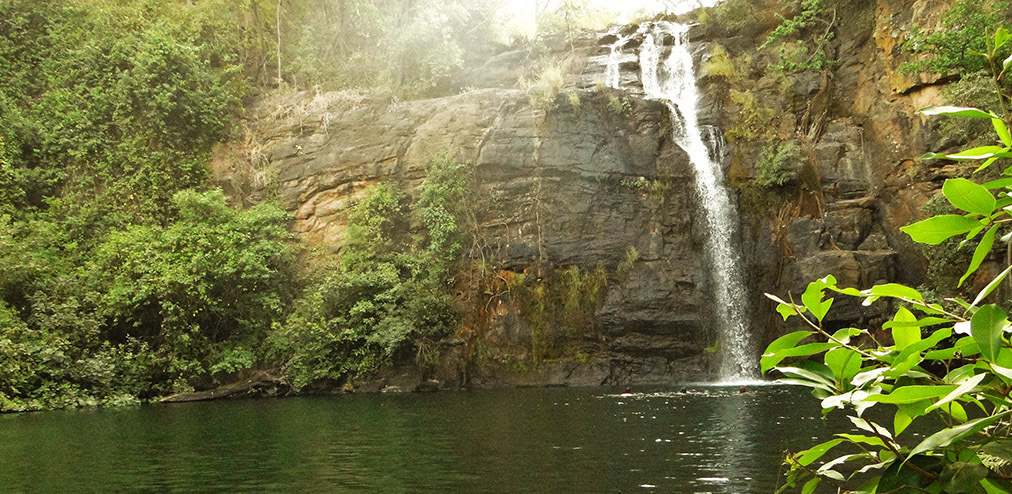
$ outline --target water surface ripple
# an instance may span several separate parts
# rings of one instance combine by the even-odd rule
[[[246,491],[251,492],[612,492],[747,493],[772,492],[784,450],[803,450],[814,438],[828,435],[815,401],[804,390],[779,386],[750,387],[742,394],[736,387],[697,387],[684,389],[646,389],[625,397],[620,390],[601,388],[511,390],[430,394],[362,395],[203,403],[53,412],[0,416],[0,484],[5,492]]]

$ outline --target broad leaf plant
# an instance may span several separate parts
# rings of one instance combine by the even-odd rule
[[[761,372],[777,371],[780,382],[810,387],[825,413],[845,413],[855,429],[787,457],[788,474],[778,492],[798,488],[806,494],[831,488],[847,492],[1012,493],[1012,324],[1006,311],[989,298],[1012,271],[1009,265],[969,300],[951,297],[946,305],[931,302],[916,289],[892,282],[862,290],[840,286],[832,275],[810,283],[798,301],[770,295],[784,319],[796,318],[810,329],[789,333],[771,342],[761,358]],[[970,263],[958,284],[962,286],[980,267],[996,242],[1012,241],[1012,165],[1002,178],[981,184],[962,178],[948,179],[941,190],[950,204],[963,213],[934,216],[900,229],[916,242],[933,245],[955,237],[978,243]],[[920,109],[919,114],[990,120],[998,137],[994,144],[951,154],[928,153],[924,158],[982,162],[978,171],[1012,155],[1012,140],[1006,120],[993,113],[973,108],[945,106]],[[829,332],[823,323],[837,295],[860,297],[866,306],[884,299],[896,302],[896,314],[877,331],[852,327]],[[998,29],[985,54],[999,81],[1012,69],[1012,56],[998,61],[997,53],[1012,37],[1006,29]],[[911,433],[915,420],[923,436]]]

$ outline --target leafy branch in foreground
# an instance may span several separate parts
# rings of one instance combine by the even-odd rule
[[[1012,461],[1012,324],[1006,311],[996,303],[984,303],[1012,271],[1011,264],[982,288],[971,302],[958,298],[947,299],[956,310],[927,300],[918,290],[899,284],[882,284],[863,290],[840,287],[832,275],[810,283],[799,302],[770,295],[784,319],[797,318],[810,328],[780,337],[769,345],[761,359],[761,372],[778,371],[783,383],[807,386],[821,402],[823,413],[845,413],[856,430],[837,433],[834,438],[787,457],[788,473],[779,492],[800,486],[801,493],[813,493],[822,482],[832,482],[849,492],[1012,493],[1012,472],[1007,467]],[[982,267],[996,240],[1008,243],[1012,238],[1012,166],[1003,171],[1007,177],[981,184],[960,178],[947,180],[941,189],[946,200],[963,214],[938,215],[900,229],[918,243],[937,244],[955,236],[978,242],[970,263],[956,286],[960,286]],[[993,113],[965,107],[933,107],[920,110],[921,114],[990,120],[997,135],[996,144],[949,154],[928,153],[925,158],[984,160],[978,171],[1012,155],[1012,141],[1006,121]],[[877,330],[845,328],[830,333],[823,323],[834,303],[833,294],[863,298],[866,306],[886,298],[897,306],[895,315]],[[997,32],[993,45],[999,48],[1012,38],[1003,29]],[[917,420],[924,437],[911,433],[910,425]],[[822,460],[831,451],[845,453],[827,461]],[[1004,72],[1012,63],[1012,58],[1004,61]]]

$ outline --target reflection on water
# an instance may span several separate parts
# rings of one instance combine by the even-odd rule
[[[465,393],[366,395],[152,406],[119,409],[54,412],[0,417],[0,483],[6,491],[218,491],[227,490],[343,492],[681,492],[743,493],[772,491],[784,450],[800,450],[827,433],[816,403],[804,390],[777,386],[739,388],[691,386],[683,390],[637,389],[630,395],[603,389],[531,389]]]

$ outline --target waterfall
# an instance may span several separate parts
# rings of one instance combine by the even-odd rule
[[[700,126],[697,116],[698,92],[687,35],[688,26],[667,22],[653,22],[640,29],[644,37],[639,52],[643,89],[648,98],[664,102],[669,107],[673,141],[688,154],[695,173],[695,186],[699,209],[704,219],[707,257],[709,264],[721,358],[718,373],[720,382],[737,382],[753,380],[758,375],[757,360],[745,314],[749,305],[737,243],[737,214],[729,192],[725,185],[720,162],[723,157],[723,143],[721,133],[711,126]],[[617,60],[627,39],[620,38],[612,48],[611,57]],[[609,74],[606,83],[618,89],[617,61],[615,75]],[[673,43],[667,56],[663,58],[666,39]]]

